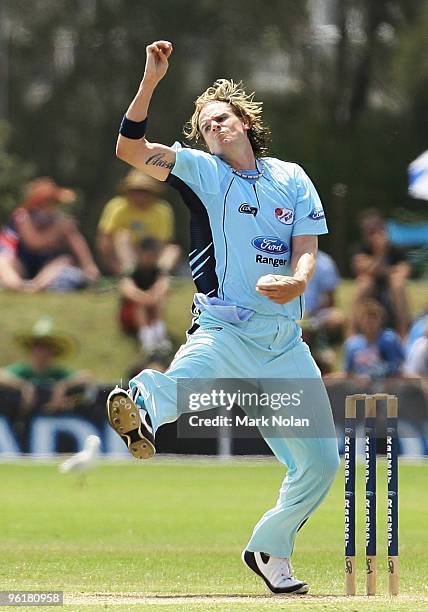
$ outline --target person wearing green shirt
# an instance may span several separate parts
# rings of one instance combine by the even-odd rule
[[[38,321],[30,332],[18,335],[15,340],[25,351],[27,355],[26,361],[10,364],[0,369],[0,384],[20,391],[22,398],[22,407],[27,411],[31,410],[36,403],[38,387],[52,387],[50,399],[44,406],[44,412],[57,412],[71,409],[74,401],[67,395],[70,389],[79,385],[91,382],[91,373],[81,370],[73,370],[59,363],[59,359],[67,356],[75,350],[76,344],[71,336],[53,330],[51,319],[43,318]]]

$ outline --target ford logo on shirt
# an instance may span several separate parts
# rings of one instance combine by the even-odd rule
[[[252,239],[252,245],[261,252],[275,254],[281,254],[286,253],[289,249],[285,242],[275,237],[268,237],[260,236]]]

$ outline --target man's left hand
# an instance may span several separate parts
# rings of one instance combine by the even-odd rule
[[[302,280],[290,276],[276,275],[269,274],[261,277],[258,281],[256,287],[257,292],[278,304],[285,304],[304,293],[306,286],[306,282]]]

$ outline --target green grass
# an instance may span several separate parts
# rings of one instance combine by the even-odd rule
[[[104,292],[87,291],[61,294],[57,293],[49,293],[30,295],[0,291],[0,316],[5,333],[2,337],[2,354],[0,360],[0,367],[22,359],[23,353],[14,342],[14,335],[30,328],[38,318],[46,315],[52,317],[57,328],[74,336],[78,340],[79,351],[66,361],[71,367],[90,369],[99,380],[107,382],[116,382],[123,376],[131,365],[140,359],[137,342],[122,333],[118,321],[118,296],[115,289]],[[190,308],[193,294],[192,284],[187,281],[176,280],[173,284],[166,314],[167,324],[173,340],[177,347],[185,338],[185,330],[189,327],[191,319]]]
[[[22,354],[13,341],[13,335],[31,327],[36,319],[45,314],[53,317],[58,328],[73,334],[78,339],[80,351],[69,360],[69,364],[74,367],[91,369],[97,378],[106,382],[115,382],[124,376],[129,366],[139,358],[137,343],[121,334],[117,321],[117,309],[118,299],[115,290],[105,292],[80,292],[68,294],[49,293],[33,295],[16,294],[4,291],[0,292],[0,317],[3,329],[0,367],[22,358]],[[191,318],[190,308],[194,286],[189,281],[175,280],[171,292],[166,314],[168,329],[177,347],[185,340],[185,331],[189,326]],[[426,284],[411,282],[409,286],[412,310],[415,315],[427,306]],[[342,281],[338,293],[338,305],[348,314],[353,292],[353,281]]]
[[[2,489],[0,546],[0,589],[63,590],[69,594],[69,605],[72,610],[123,609],[254,611],[281,609],[292,610],[407,610],[428,610],[428,562],[426,540],[426,509],[428,504],[427,465],[403,463],[400,467],[400,567],[401,596],[391,601],[386,594],[386,467],[383,461],[378,466],[378,598],[343,598],[343,474],[338,477],[328,498],[299,534],[294,557],[295,572],[311,584],[311,595],[297,599],[269,597],[263,583],[242,565],[239,555],[260,515],[276,501],[277,491],[284,474],[283,467],[273,460],[177,460],[157,459],[145,463],[100,464],[89,476],[86,485],[79,489],[73,476],[59,474],[54,464],[17,463],[0,465]],[[363,469],[360,465],[358,506],[359,562],[359,593],[363,595],[364,568],[363,551],[364,525]]]

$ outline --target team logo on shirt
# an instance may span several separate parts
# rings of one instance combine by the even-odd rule
[[[286,253],[289,249],[286,243],[280,239],[275,237],[270,237],[258,236],[252,240],[252,245],[258,250],[264,253],[272,255],[278,255]]]
[[[285,225],[289,225],[293,223],[294,219],[294,211],[290,209],[284,208],[276,208],[275,211],[275,216],[278,221]]]
[[[254,216],[254,218],[257,214],[258,210],[256,207],[253,207],[247,203],[243,203],[238,207],[238,212],[246,214],[250,214]]]
[[[326,217],[323,209],[318,208],[311,211],[309,217],[314,220],[320,220]]]

